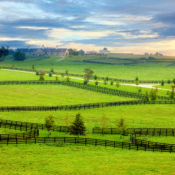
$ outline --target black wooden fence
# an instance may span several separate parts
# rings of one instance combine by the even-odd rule
[[[175,136],[175,128],[128,128],[125,130],[121,130],[117,128],[93,128],[92,131],[93,134],[117,134],[130,135],[130,134],[139,136],[143,135],[148,136]]]
[[[46,129],[46,125],[44,124],[37,123],[23,122],[19,121],[7,120],[0,119],[0,128],[7,128],[11,129],[24,131],[39,130],[39,129],[44,130]],[[67,132],[69,131],[69,127],[67,126],[62,126],[54,125],[52,129],[50,130],[54,131],[63,132]]]
[[[2,139],[0,140],[0,144],[29,144],[46,143],[44,144],[53,143],[51,144],[58,143],[62,143],[77,144],[88,145],[101,146],[119,148],[133,150],[155,151],[168,152],[175,152],[175,145],[170,144],[166,144],[154,143],[155,144],[148,143],[150,144],[142,143],[141,145],[141,143],[137,141],[129,142],[122,142],[109,140],[97,139],[88,138],[78,137],[34,137],[36,138],[28,137],[24,137],[24,139],[20,138],[18,140],[17,136],[16,138],[12,138]]]

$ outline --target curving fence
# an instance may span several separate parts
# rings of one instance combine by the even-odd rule
[[[34,81],[30,80],[32,81],[0,81],[0,85],[28,85],[32,84],[33,85],[44,85],[48,84],[57,85],[64,85],[79,88],[88,90],[93,91],[100,93],[108,94],[110,95],[121,96],[133,98],[146,99],[145,95],[143,94],[131,92],[121,90],[106,88],[107,87],[103,87],[92,85],[84,85],[83,83],[67,81],[52,81],[54,80],[46,81]],[[164,96],[157,96],[158,99],[163,100],[172,100],[168,97]]]

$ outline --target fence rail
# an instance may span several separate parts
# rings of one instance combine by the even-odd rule
[[[39,130],[39,129],[44,130],[46,129],[46,125],[44,124],[37,123],[23,122],[19,121],[7,120],[0,119],[0,128],[7,128],[11,129],[24,131]],[[62,126],[54,125],[51,130],[54,131],[63,132],[67,132],[69,131],[69,127],[67,126]]]
[[[141,135],[140,136],[142,135],[149,136],[175,136],[175,128],[128,128],[125,130],[121,130],[117,128],[93,128],[92,131],[93,134],[118,134],[127,135],[131,134],[139,136],[137,135]]]
[[[58,143],[63,142],[61,143],[79,144],[88,145],[101,146],[119,148],[133,150],[155,151],[168,152],[175,152],[175,147],[174,145],[166,144],[162,144],[160,145],[162,146],[156,146],[160,144],[147,144],[141,143],[136,141],[132,143],[133,142],[122,142],[109,140],[95,139],[90,138],[72,137],[36,137],[34,138],[30,137],[25,137],[24,139],[15,137],[17,138],[2,139],[0,140],[0,144],[25,144],[49,143]]]

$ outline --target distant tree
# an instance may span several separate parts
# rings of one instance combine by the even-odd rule
[[[94,80],[96,80],[98,79],[97,75],[94,75],[93,79],[94,77]]]
[[[85,55],[84,49],[83,51],[82,49],[78,51],[78,54],[81,55]]]
[[[40,70],[39,73],[39,79],[40,81],[44,81],[45,79],[44,80],[45,72],[45,71]]]
[[[139,95],[142,91],[142,89],[140,87],[138,90]]]
[[[172,89],[172,90],[169,95],[170,95],[170,98],[173,99],[175,98],[175,86],[173,84]]]
[[[9,53],[9,52],[8,48],[6,48],[2,46],[0,49],[0,61],[3,61],[5,58]]]
[[[49,77],[52,77],[52,72],[49,72]]]
[[[86,128],[84,124],[83,120],[80,114],[78,114],[80,113],[76,114],[76,118],[75,119],[70,127],[70,134],[77,135],[85,135]]]
[[[139,78],[137,76],[135,79],[136,85],[139,85]]]
[[[126,123],[125,125],[125,121],[122,117],[118,122],[117,127],[118,128],[121,135],[125,135],[127,128]]]
[[[18,51],[16,51],[13,56],[14,58],[15,59],[13,60],[22,61],[26,59],[25,53]]]
[[[117,81],[116,83],[116,87],[119,88],[120,86],[120,82]]]
[[[54,122],[54,117],[51,115],[49,115],[49,116],[45,118],[45,126],[48,131],[48,137],[51,133],[50,132],[53,128],[55,121]]]
[[[163,79],[161,82],[161,86],[164,86],[165,83]]]
[[[103,129],[107,128],[109,120],[108,119],[106,116],[102,116],[100,124],[101,128]]]
[[[35,65],[32,65],[32,70],[35,71]]]
[[[98,86],[99,82],[97,81],[95,81],[95,85]]]
[[[75,50],[71,49],[68,49],[69,55],[73,56],[72,55],[74,56],[79,54],[79,52],[78,51],[74,49]]]
[[[171,84],[171,80],[168,80],[167,83],[170,84]]]
[[[174,77],[173,82],[175,85],[175,79]]]
[[[157,89],[151,89],[150,96],[151,101],[155,101],[157,98],[157,91],[158,93]]]
[[[115,83],[113,81],[110,82],[111,86]]]
[[[85,72],[84,76],[84,80],[88,83],[91,78],[93,77],[93,73],[94,73],[91,69],[87,68],[85,69],[84,70],[84,74]]]

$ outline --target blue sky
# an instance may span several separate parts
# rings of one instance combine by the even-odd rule
[[[88,50],[99,50],[106,47],[113,52],[135,53],[154,52],[161,52],[167,55],[175,55],[175,0],[93,0],[0,0],[0,45],[7,45],[13,48],[16,47],[40,47],[43,45],[47,47],[64,47]]]

